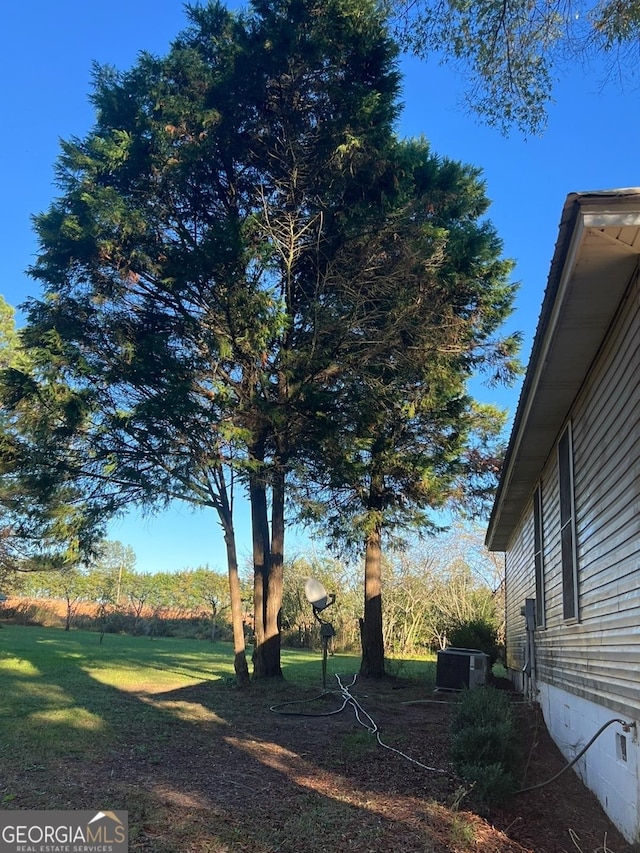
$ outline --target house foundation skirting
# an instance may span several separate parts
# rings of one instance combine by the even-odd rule
[[[640,842],[640,787],[639,783],[640,753],[636,729],[625,731],[620,724],[614,723],[606,728],[573,767],[583,782],[597,797],[610,819],[630,843]],[[599,705],[542,682],[537,682],[538,698],[548,730],[568,762],[572,760],[604,724],[613,718],[625,719],[623,715],[615,713]]]

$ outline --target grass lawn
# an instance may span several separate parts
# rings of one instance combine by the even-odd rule
[[[187,640],[106,635],[101,644],[96,633],[0,624],[0,809],[128,809],[132,850],[165,851],[296,851],[299,842],[286,837],[300,833],[304,820],[270,821],[269,810],[278,812],[277,783],[260,779],[260,770],[274,763],[259,752],[287,749],[274,739],[274,729],[289,734],[302,734],[303,742],[322,749],[338,736],[334,766],[340,768],[345,758],[360,761],[377,748],[370,735],[349,718],[344,731],[325,716],[317,724],[296,716],[284,717],[271,713],[269,708],[322,711],[336,706],[336,696],[315,700],[321,689],[321,658],[318,652],[283,649],[284,682],[253,685],[244,693],[234,687],[231,646]],[[301,807],[331,829],[330,834],[344,835],[357,815],[351,804],[312,793],[296,784],[294,810]],[[422,690],[434,680],[434,661],[390,661],[390,670],[403,679],[418,678]],[[357,657],[337,654],[328,658],[327,685],[333,688],[337,672],[348,682],[360,665]],[[216,789],[213,808],[206,797],[193,792],[209,785]],[[266,809],[259,790],[276,796],[272,809]],[[254,797],[252,829],[247,831],[246,808]],[[285,704],[310,701],[312,705]],[[209,825],[214,814],[216,830]]]
[[[327,686],[333,690],[321,696],[321,653],[283,650],[284,681],[251,684],[244,692],[235,689],[230,645],[174,639],[106,635],[101,645],[98,633],[19,626],[0,621],[0,810],[50,809],[128,810],[130,847],[132,853],[365,853],[538,853],[552,848],[529,842],[532,832],[553,831],[553,840],[564,834],[552,822],[552,792],[538,809],[541,818],[532,824],[533,800],[529,799],[525,825],[518,811],[493,813],[491,823],[459,806],[465,795],[450,763],[451,700],[433,692],[435,666],[434,660],[389,661],[391,677],[380,681],[357,681],[351,689],[358,713],[334,687],[336,672],[348,683],[360,665],[357,656],[329,656]],[[496,829],[498,817],[506,828],[520,827],[522,844]],[[369,729],[374,720],[383,746]],[[582,789],[570,801],[581,803]]]
[[[240,700],[234,687],[232,650],[229,644],[165,638],[151,639],[107,634],[101,644],[97,633],[0,624],[0,731],[0,761],[31,768],[70,754],[88,758],[103,754],[108,745],[114,746],[137,732],[140,737],[140,749],[148,749],[151,743],[166,736],[167,725],[173,721],[216,719],[223,724],[224,718],[196,703],[179,700],[179,691],[206,683],[217,696],[221,713]],[[282,650],[283,668],[288,685],[306,689],[321,686],[320,656],[316,651]],[[358,658],[338,655],[329,657],[327,679],[332,679],[334,671],[357,672]],[[0,801],[5,803],[16,795],[11,791],[2,791]],[[283,685],[265,685],[266,692],[281,692]]]

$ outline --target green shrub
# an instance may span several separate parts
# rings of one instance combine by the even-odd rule
[[[455,648],[476,649],[486,653],[490,659],[490,665],[498,659],[500,648],[497,636],[497,627],[490,622],[480,619],[476,619],[458,625],[449,632],[448,640],[450,646]]]
[[[462,693],[452,721],[451,756],[457,771],[465,782],[473,786],[473,798],[484,806],[503,801],[514,791],[516,770],[519,757],[519,747],[514,714],[508,694],[490,687],[479,687]]]
[[[497,661],[491,668],[491,674],[496,678],[501,679],[505,679],[509,678],[509,672],[508,670],[501,661]]]
[[[489,764],[498,762],[509,766],[512,762],[513,740],[514,730],[510,720],[504,720],[480,724],[470,724],[456,732],[451,748],[452,757],[455,763],[465,763],[471,760],[477,764]]]
[[[456,708],[453,719],[454,730],[474,726],[482,726],[486,724],[492,724],[500,721],[509,720],[513,723],[514,717],[513,710],[509,696],[490,687],[479,687],[461,693]]]
[[[515,789],[515,780],[512,774],[506,771],[501,763],[483,764],[463,763],[457,768],[463,780],[473,786],[471,797],[484,806],[503,802],[511,796]]]

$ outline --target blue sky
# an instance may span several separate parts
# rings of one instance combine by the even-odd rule
[[[408,58],[402,61],[404,110],[398,128],[399,136],[426,136],[436,153],[482,168],[492,206],[489,214],[504,242],[504,254],[517,262],[513,278],[521,283],[516,309],[507,327],[524,333],[523,359],[529,354],[555,243],[562,205],[568,192],[640,185],[637,162],[640,119],[637,94],[611,86],[602,89],[597,68],[587,70],[577,65],[565,72],[557,86],[547,131],[541,138],[525,139],[514,130],[509,138],[481,125],[461,108],[463,78],[434,61],[425,64]],[[91,62],[108,63],[123,69],[131,67],[140,49],[162,54],[186,21],[180,0],[56,0],[34,0],[29,3],[10,3],[3,12],[3,41],[0,53],[4,154],[0,162],[0,293],[14,307],[39,290],[24,272],[37,251],[29,216],[46,208],[55,194],[53,167],[59,151],[58,139],[87,133],[93,121],[89,101]],[[177,508],[154,519],[140,519],[135,512],[112,525],[108,536],[134,548],[141,570],[170,570],[205,564],[224,571],[225,561],[222,538],[214,515]],[[519,387],[500,391],[476,390],[481,399],[515,410]],[[245,512],[238,513],[240,559],[248,558],[251,544]],[[303,538],[291,537],[289,554],[309,549]]]

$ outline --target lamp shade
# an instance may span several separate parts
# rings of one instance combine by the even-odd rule
[[[324,587],[321,582],[313,578],[308,578],[305,584],[305,594],[308,600],[316,610],[324,610],[331,602]]]

